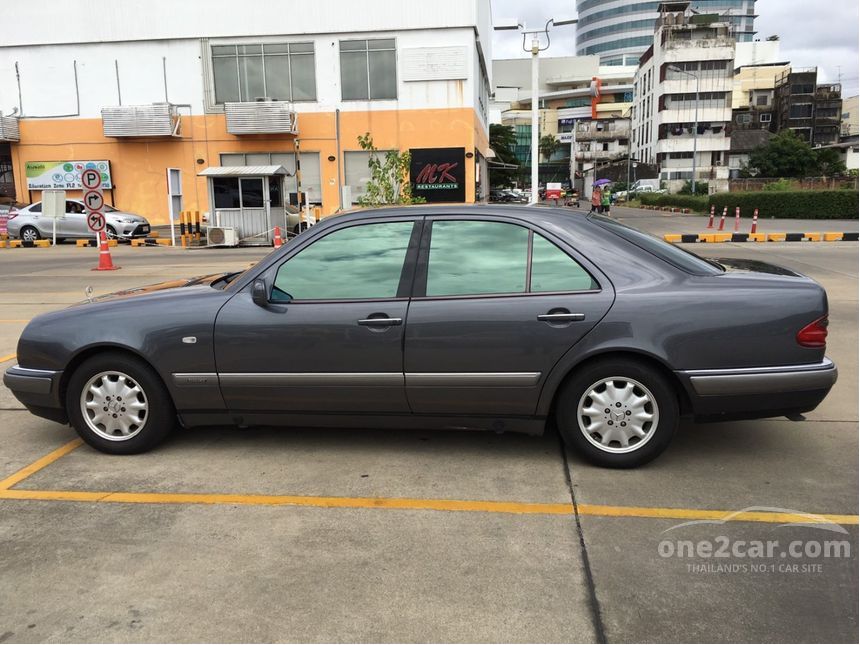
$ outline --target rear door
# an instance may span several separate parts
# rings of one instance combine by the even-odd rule
[[[524,222],[487,217],[446,216],[429,218],[422,239],[406,334],[404,364],[407,396],[412,411],[424,414],[533,415],[542,386],[553,365],[606,314],[615,297],[609,280],[573,248]]]

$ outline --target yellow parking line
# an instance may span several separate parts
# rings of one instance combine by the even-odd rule
[[[99,502],[135,504],[169,504],[271,506],[296,506],[326,508],[345,508],[464,512],[479,512],[504,514],[573,515],[573,505],[566,503],[546,503],[400,498],[370,498],[270,495],[173,493],[21,490],[0,490],[0,499],[54,501]],[[579,515],[599,517],[630,517],[660,519],[705,519],[761,523],[815,523],[816,520],[806,515],[786,513],[748,512],[734,514],[730,511],[669,508],[625,507],[598,505],[581,505]],[[824,520],[840,524],[853,525],[858,523],[857,515],[820,515]]]
[[[0,494],[42,469],[53,463],[78,447],[84,443],[79,438],[71,441],[34,462],[10,476],[0,482]]]
[[[860,519],[857,515],[844,515],[824,514],[815,516],[797,513],[784,513],[761,511],[734,512],[732,511],[674,508],[613,506],[602,505],[582,504],[577,507],[580,515],[611,517],[630,517],[693,520],[710,520],[776,523],[817,523],[822,518],[827,521],[839,524],[845,524],[856,525]]]
[[[155,504],[249,505],[254,506],[305,506],[327,508],[359,508],[482,512],[494,513],[567,515],[573,512],[573,505],[564,503],[531,503],[467,500],[388,498],[321,497],[317,496],[172,493],[143,493],[121,492],[13,490],[0,490],[0,499],[7,499]]]
[[[14,352],[13,354],[9,354],[4,356],[0,356],[0,363],[1,363],[13,360],[16,358],[16,354]]]

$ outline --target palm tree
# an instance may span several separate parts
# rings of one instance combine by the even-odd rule
[[[538,147],[540,152],[544,157],[544,161],[549,161],[553,154],[561,145],[554,135],[550,134],[545,134],[540,138]]]

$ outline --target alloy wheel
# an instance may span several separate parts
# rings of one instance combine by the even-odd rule
[[[88,427],[99,436],[110,441],[125,441],[137,435],[143,428],[147,420],[148,404],[146,395],[139,383],[123,372],[113,371],[103,371],[91,377],[82,390],[80,400],[82,416]]]
[[[592,445],[605,452],[618,454],[632,452],[641,448],[653,437],[659,422],[659,410],[656,399],[649,389],[640,382],[628,377],[614,376],[598,380],[586,389],[578,404],[577,415],[580,431]]]

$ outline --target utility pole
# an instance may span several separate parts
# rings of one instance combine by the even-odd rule
[[[533,30],[526,30],[522,24],[517,21],[511,24],[500,24],[493,27],[497,30],[522,30],[523,38],[522,46],[524,51],[531,54],[531,193],[530,204],[539,202],[538,191],[539,176],[539,53],[548,49],[551,43],[549,32],[550,25],[555,26],[569,25],[577,23],[578,19],[557,20],[550,18],[546,23],[543,29]],[[541,46],[540,33],[546,36],[546,46]],[[530,47],[526,47],[526,40],[531,35]]]

